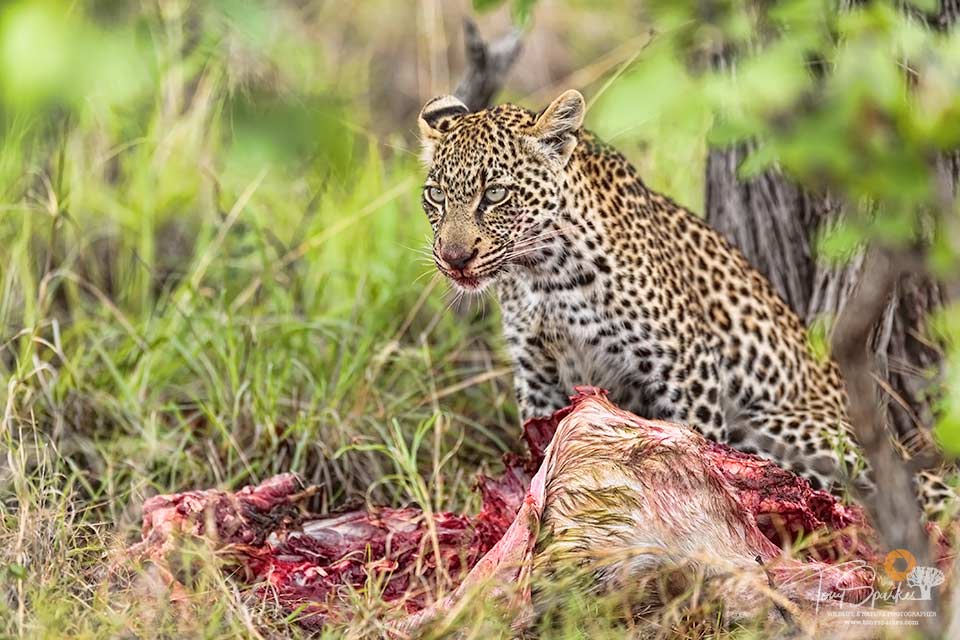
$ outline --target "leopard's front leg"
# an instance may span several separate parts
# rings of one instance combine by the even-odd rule
[[[564,390],[560,380],[556,362],[542,347],[543,342],[541,337],[534,334],[524,335],[520,334],[516,344],[509,345],[514,374],[514,384],[521,420],[525,421],[530,418],[548,416],[555,411],[564,407],[569,403],[569,391]]]
[[[512,364],[514,376],[514,385],[521,421],[536,417],[548,416],[555,411],[567,406],[572,389],[565,389],[561,382],[557,363],[547,347],[549,341],[543,331],[537,308],[524,298],[501,290],[500,297],[504,337]]]

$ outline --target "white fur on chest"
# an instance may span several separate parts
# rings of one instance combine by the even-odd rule
[[[548,291],[538,291],[528,282],[518,282],[518,307],[521,311],[514,317],[506,313],[503,321],[518,323],[513,329],[522,334],[536,333],[540,338],[547,356],[556,366],[561,384],[567,392],[572,392],[574,385],[590,385],[615,390],[636,372],[636,364],[630,352],[610,353],[607,348],[610,342],[602,336],[614,329],[619,333],[624,330],[606,312],[601,302],[602,296],[595,287]]]

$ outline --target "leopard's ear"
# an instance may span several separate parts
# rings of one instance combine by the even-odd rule
[[[565,166],[576,147],[586,108],[583,96],[577,90],[568,90],[562,94],[537,116],[536,120],[528,132],[539,144],[540,148],[548,157],[557,161],[561,166]]]
[[[458,99],[450,94],[431,99],[424,106],[419,114],[418,123],[421,135],[422,149],[422,158],[425,164],[431,164],[435,146],[452,127],[458,118],[469,112],[468,108]]]

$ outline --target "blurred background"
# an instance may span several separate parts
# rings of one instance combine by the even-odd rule
[[[565,89],[578,88],[589,99],[587,125],[630,157],[648,185],[705,214],[735,241],[760,229],[751,258],[776,279],[778,255],[797,254],[801,285],[775,282],[797,311],[815,327],[813,348],[826,350],[831,323],[856,279],[862,243],[927,239],[926,272],[900,287],[876,346],[891,377],[907,408],[899,419],[928,443],[935,423],[948,447],[960,448],[960,376],[953,367],[960,317],[946,293],[957,274],[956,166],[934,161],[960,144],[960,40],[950,30],[949,3],[861,3],[783,2],[731,3],[527,0],[447,0],[336,2],[321,0],[9,0],[0,4],[0,406],[0,510],[0,635],[162,635],[171,619],[117,600],[105,585],[101,569],[115,551],[137,536],[141,502],[152,494],[196,487],[237,487],[292,470],[323,489],[313,506],[318,512],[366,502],[459,510],[475,509],[474,473],[496,469],[501,454],[515,448],[518,429],[508,367],[500,347],[495,304],[480,299],[451,310],[452,297],[427,256],[430,229],[421,211],[416,114],[427,98],[454,91],[465,71],[463,19],[473,16],[487,41],[518,29],[523,46],[496,101],[515,101],[536,111]],[[209,613],[208,636],[250,631],[236,598]]]

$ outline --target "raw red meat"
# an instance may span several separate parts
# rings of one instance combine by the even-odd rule
[[[581,388],[568,407],[548,418],[528,421],[523,430],[528,455],[507,454],[502,476],[477,480],[484,504],[476,517],[442,512],[428,518],[416,508],[385,508],[320,516],[305,513],[297,506],[308,493],[294,475],[284,474],[234,493],[215,490],[197,491],[150,498],[144,505],[143,541],[134,548],[138,555],[166,567],[180,535],[200,536],[213,541],[240,571],[236,574],[290,611],[300,610],[299,622],[312,628],[349,615],[346,595],[378,579],[381,598],[411,616],[396,626],[407,630],[446,611],[471,587],[485,580],[520,583],[518,607],[526,606],[537,531],[566,517],[583,527],[576,514],[565,514],[549,506],[571,481],[564,469],[593,462],[600,475],[589,482],[629,492],[637,508],[635,532],[681,548],[692,543],[743,569],[766,574],[780,592],[800,605],[814,603],[822,590],[840,591],[854,599],[873,577],[859,567],[832,567],[812,559],[808,563],[780,559],[780,548],[801,531],[832,534],[810,551],[819,558],[873,560],[878,556],[870,530],[859,507],[846,506],[774,464],[708,441],[681,425],[645,420],[614,407],[599,389]],[[697,505],[695,530],[675,512],[680,499],[686,505]],[[439,603],[434,596],[437,583],[460,587]],[[738,606],[747,611],[756,605],[758,594],[743,592]],[[605,448],[592,462],[584,447],[587,440]],[[605,449],[630,446],[629,458],[607,456]],[[681,463],[665,470],[656,462],[668,453]],[[655,492],[643,483],[656,481]],[[175,586],[177,576],[166,574]]]

